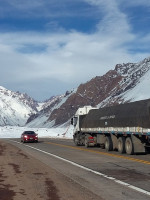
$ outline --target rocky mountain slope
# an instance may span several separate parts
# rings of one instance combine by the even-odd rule
[[[67,93],[59,97],[53,97],[53,101],[50,105],[46,106],[38,113],[30,118],[28,122],[27,126],[34,127],[46,127],[59,126],[63,124],[67,124],[78,108],[82,106],[89,105],[100,107],[127,102],[145,99],[150,98],[150,92],[149,88],[150,84],[150,58],[148,58],[138,63],[134,63],[118,64],[116,65],[114,70],[108,71],[105,75],[96,77],[84,84],[79,85],[77,89]]]
[[[22,94],[18,92],[13,92],[3,87],[0,87],[0,126],[10,125],[15,126],[13,125],[22,126],[26,123],[27,120],[32,114],[37,112],[37,109],[38,103],[26,94]]]

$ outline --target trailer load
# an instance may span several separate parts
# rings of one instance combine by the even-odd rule
[[[108,151],[111,151],[117,149],[120,153],[124,153],[131,154],[145,152],[148,147],[150,147],[150,99],[146,99],[148,100],[144,100],[128,103],[118,105],[109,107],[105,107],[97,109],[97,108],[89,106],[84,106],[83,108],[79,108],[72,119],[72,123],[74,126],[74,131],[73,135],[74,141],[76,145],[85,145],[86,147],[93,146],[100,146],[104,148]]]

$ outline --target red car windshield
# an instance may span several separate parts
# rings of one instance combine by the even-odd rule
[[[31,131],[27,131],[22,134],[31,135],[35,135],[35,132]]]

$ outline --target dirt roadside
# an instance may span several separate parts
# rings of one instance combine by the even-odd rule
[[[26,154],[20,149],[10,144],[0,140],[0,199],[3,200],[62,200],[102,200],[101,198],[93,194],[70,179],[59,173],[53,169],[36,159]]]

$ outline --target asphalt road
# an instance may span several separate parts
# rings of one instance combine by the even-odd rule
[[[41,138],[38,143],[28,143],[26,144],[20,143],[20,139],[6,139],[5,141],[10,144],[15,146],[28,155],[35,158],[47,166],[71,180],[79,186],[77,187],[82,189],[81,193],[87,193],[95,195],[92,199],[96,199],[96,195],[99,199],[114,200],[146,200],[150,199],[150,154],[144,155],[138,155],[128,156],[123,154],[121,155],[117,152],[109,152],[109,153],[102,149],[93,147],[87,148],[81,146],[77,147],[73,144],[72,140],[54,139],[45,139]],[[71,188],[71,182],[70,185]]]

